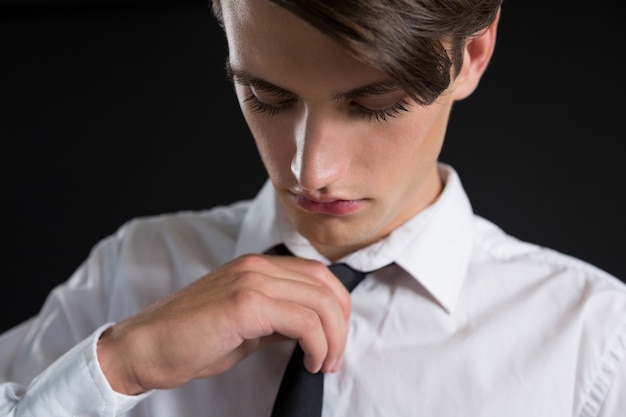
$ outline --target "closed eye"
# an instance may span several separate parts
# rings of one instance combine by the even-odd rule
[[[404,112],[408,112],[410,104],[406,93],[394,80],[385,80],[371,83],[346,92],[335,94],[334,102],[346,102],[349,113],[359,117],[380,122],[400,116]],[[298,96],[291,92],[250,74],[244,71],[236,70],[227,65],[228,76],[234,82],[245,88],[244,103],[250,111],[266,116],[275,116],[284,111],[291,109],[299,100]]]
[[[267,116],[273,116],[286,109],[291,108],[298,99],[292,98],[288,98],[275,96],[270,101],[269,96],[264,96],[263,99],[259,98],[252,88],[250,88],[244,99],[244,103],[247,105],[249,110]]]
[[[287,97],[264,95],[262,99],[257,96],[251,88],[246,95],[244,100],[249,110],[262,115],[269,116],[275,116],[281,112],[292,108],[297,101],[294,97]],[[370,121],[374,120],[379,122],[386,121],[390,118],[394,118],[399,116],[404,112],[408,112],[410,104],[406,98],[402,98],[394,103],[383,108],[369,108],[354,101],[349,104],[351,112],[359,117],[362,117]]]
[[[400,88],[394,83],[386,83],[385,82],[370,85],[364,88],[349,93],[344,99],[349,99],[357,114],[365,117],[369,120],[375,119],[377,121],[387,121],[387,118],[391,118],[400,116],[402,112],[408,112],[410,104],[408,100],[408,96],[404,90]]]
[[[372,109],[361,105],[357,103],[353,103],[355,110],[360,116],[365,117],[369,122],[373,119],[380,122],[385,121],[389,118],[394,118],[400,116],[404,112],[408,112],[410,104],[405,97],[387,107],[380,109]]]

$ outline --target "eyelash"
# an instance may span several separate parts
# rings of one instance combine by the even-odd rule
[[[408,106],[410,105],[406,99],[402,99],[389,107],[379,110],[373,110],[354,103],[357,108],[358,115],[365,118],[369,121],[373,119],[378,122],[385,121],[389,118],[394,118],[400,116],[402,112],[408,112]],[[295,99],[290,99],[275,105],[266,104],[259,100],[251,91],[245,98],[244,101],[248,106],[251,111],[267,116],[274,116],[283,110],[288,109],[291,104],[295,102]]]
[[[271,105],[264,103],[257,98],[251,91],[246,97],[244,101],[247,103],[250,110],[257,113],[268,116],[275,116],[278,112],[287,108],[291,104],[296,100],[292,99],[287,100],[275,105]]]
[[[408,112],[409,102],[404,98],[399,101],[395,103],[391,106],[384,109],[378,110],[374,110],[358,105],[358,110],[360,115],[364,117],[370,122],[373,118],[378,122],[387,121],[387,118],[394,118],[400,116],[402,112]]]

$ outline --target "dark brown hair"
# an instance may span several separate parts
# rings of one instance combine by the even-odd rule
[[[462,65],[464,46],[471,37],[479,35],[489,27],[494,20],[503,0],[267,0],[290,11],[332,38],[347,49],[360,60],[385,72],[398,81],[412,98],[422,105],[431,104],[448,86],[452,77],[457,75]],[[212,0],[213,11],[219,22],[223,25],[220,0]]]

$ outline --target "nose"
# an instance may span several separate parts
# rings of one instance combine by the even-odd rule
[[[335,117],[331,114],[323,112],[317,112],[307,109],[304,113],[295,127],[295,134],[296,150],[291,163],[291,170],[301,186],[307,190],[320,190],[341,178],[347,173],[350,161],[349,142],[346,127],[339,118]]]

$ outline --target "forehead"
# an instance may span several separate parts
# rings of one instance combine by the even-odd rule
[[[381,71],[363,63],[357,59],[335,41],[308,23],[281,7],[266,0],[226,0],[222,2],[224,24],[228,43],[230,65],[234,68],[248,72],[294,92],[305,84],[309,86],[334,84],[333,88],[340,90],[350,89],[361,84],[390,78]]]
[[[333,41],[306,22],[279,6],[266,0],[224,0],[223,5],[224,23],[230,52],[234,59],[243,59],[251,61],[256,57],[263,58],[264,55],[283,55],[291,60],[300,60],[317,55],[323,51],[339,48]],[[302,52],[306,48],[306,53]]]

